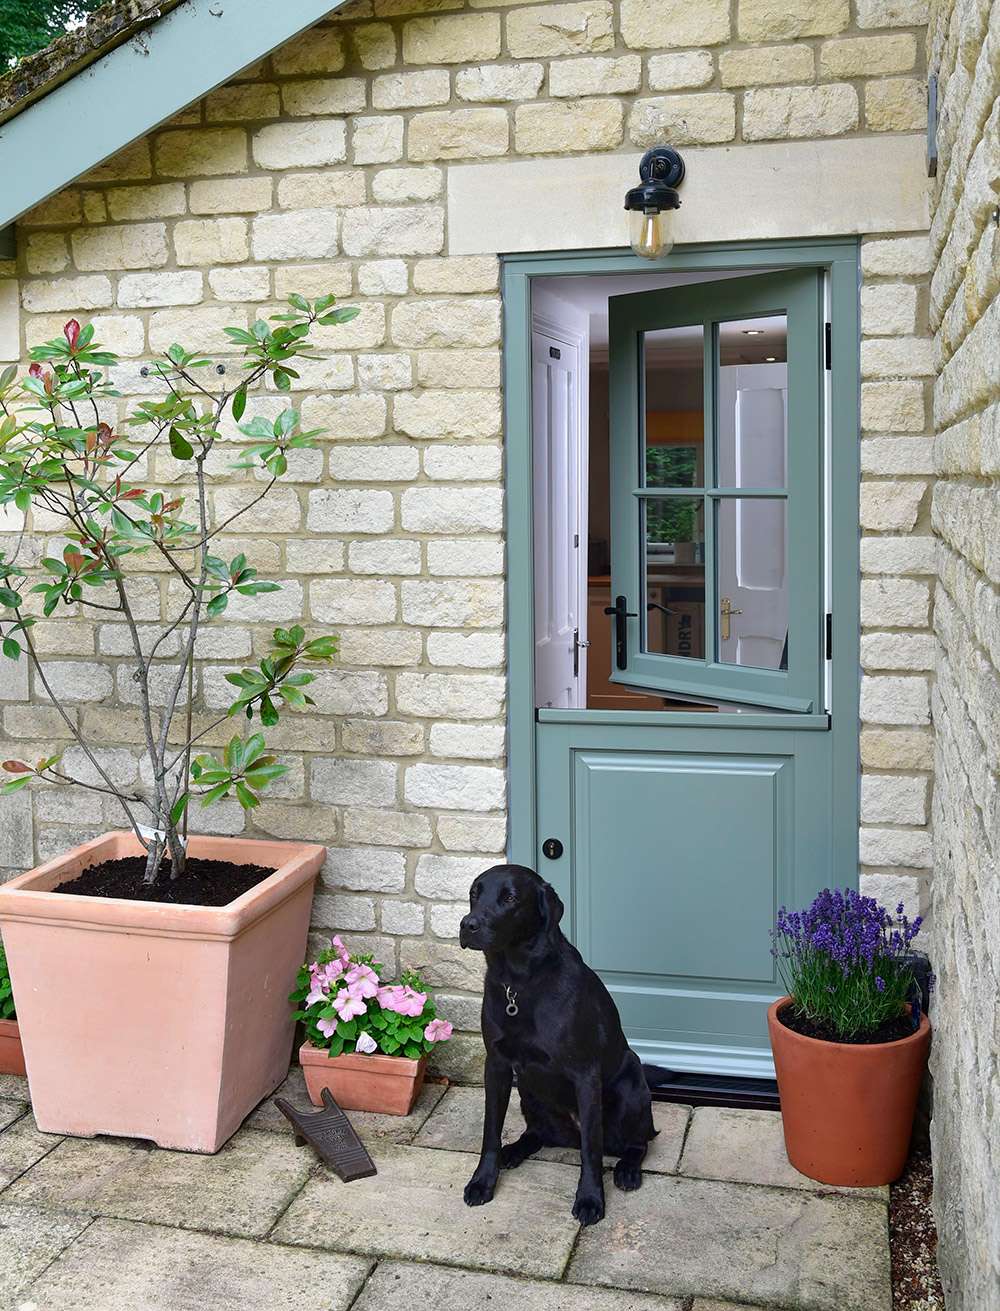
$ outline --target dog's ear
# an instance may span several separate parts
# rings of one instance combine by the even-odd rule
[[[544,932],[551,932],[560,922],[564,912],[564,905],[554,888],[548,882],[542,882],[539,888],[539,910]]]

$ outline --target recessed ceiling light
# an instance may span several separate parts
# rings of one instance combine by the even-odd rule
[[[765,362],[776,362],[776,357],[772,356],[765,357]]]
[[[753,336],[764,335],[764,330],[760,329],[747,329],[742,331],[744,335]]]

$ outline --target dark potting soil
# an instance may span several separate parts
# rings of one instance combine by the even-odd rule
[[[163,866],[156,881],[150,885],[144,884],[145,857],[129,857],[102,862],[87,869],[76,878],[57,887],[52,891],[87,896],[217,907],[226,905],[275,872],[273,869],[251,864],[236,864],[222,861],[193,858],[187,861],[184,873],[176,880],[171,879],[169,863]]]
[[[783,1025],[802,1035],[827,1041],[855,1045],[866,1045],[893,1042],[910,1036],[914,1031],[912,1020],[908,1014],[893,1018],[874,1030],[845,1037],[838,1034],[827,1026],[815,1022],[795,1012],[793,1004],[787,1004],[778,1013],[777,1017]]]

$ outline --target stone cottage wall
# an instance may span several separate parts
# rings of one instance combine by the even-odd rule
[[[323,332],[329,358],[306,368],[295,400],[308,424],[331,429],[320,450],[296,460],[292,476],[224,542],[287,586],[252,607],[234,603],[199,649],[197,722],[225,703],[224,673],[262,650],[274,623],[301,619],[342,634],[341,660],[319,679],[316,712],[289,717],[272,737],[294,768],[247,825],[235,802],[195,817],[204,829],[318,839],[331,848],[315,907],[315,925],[425,969],[463,1028],[475,1027],[478,965],[454,940],[470,878],[505,849],[501,330],[497,258],[449,256],[448,175],[463,162],[627,155],[657,141],[705,147],[701,169],[743,143],[821,141],[923,131],[925,0],[584,0],[550,5],[483,0],[361,0],[288,45],[21,219],[19,229],[20,351],[59,332],[69,314],[94,318],[99,338],[127,357],[115,380],[127,396],[146,392],[139,361],[177,340],[226,352],[220,328],[272,312],[287,292],[335,293],[362,308],[352,325]],[[929,866],[931,579],[929,388],[934,361],[927,333],[926,234],[870,232],[862,243],[862,616],[862,863],[867,887],[891,900],[924,906]],[[135,703],[121,624],[69,618],[38,627],[54,677],[118,778],[130,784],[143,769]],[[13,872],[117,821],[100,797],[37,791],[2,803],[0,866]],[[6,746],[41,752],[62,741],[61,725],[23,669],[6,666],[0,686]],[[151,573],[135,587],[144,621],[160,620],[177,600],[164,573]],[[213,493],[217,510],[230,511],[254,494],[252,475],[227,473]],[[50,525],[29,522],[21,559],[38,560]],[[160,456],[148,479],[182,486],[184,471]],[[477,1045],[449,1045],[452,1069],[470,1071]],[[238,452],[239,435],[228,425],[218,471]],[[272,413],[286,402],[260,394],[247,413]],[[620,194],[570,200],[619,209]]]
[[[933,709],[936,743],[934,938],[937,1029],[933,1047],[935,1190],[941,1268],[950,1311],[975,1311],[996,1304],[1000,1282],[1000,909],[1000,323],[1000,4],[995,0],[940,0],[933,11],[929,45],[931,64],[941,78],[940,165],[932,243],[935,265],[931,286],[931,308],[940,372],[934,391],[936,481],[931,512],[939,546],[934,608],[939,645]]]

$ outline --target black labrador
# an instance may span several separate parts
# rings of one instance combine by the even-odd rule
[[[628,1192],[641,1187],[643,1160],[654,1131],[650,1095],[642,1065],[626,1043],[616,1006],[605,986],[558,927],[564,908],[554,889],[529,867],[504,864],[489,868],[474,881],[470,891],[470,912],[460,923],[460,946],[485,952],[487,963],[481,1027],[486,1047],[484,1131],[480,1161],[463,1194],[469,1206],[483,1205],[493,1198],[500,1169],[514,1169],[544,1146],[580,1147],[581,1173],[572,1214],[585,1226],[604,1218],[603,1154],[618,1155],[613,1178],[617,1187]],[[515,1074],[527,1129],[516,1142],[501,1148],[501,1134]]]

